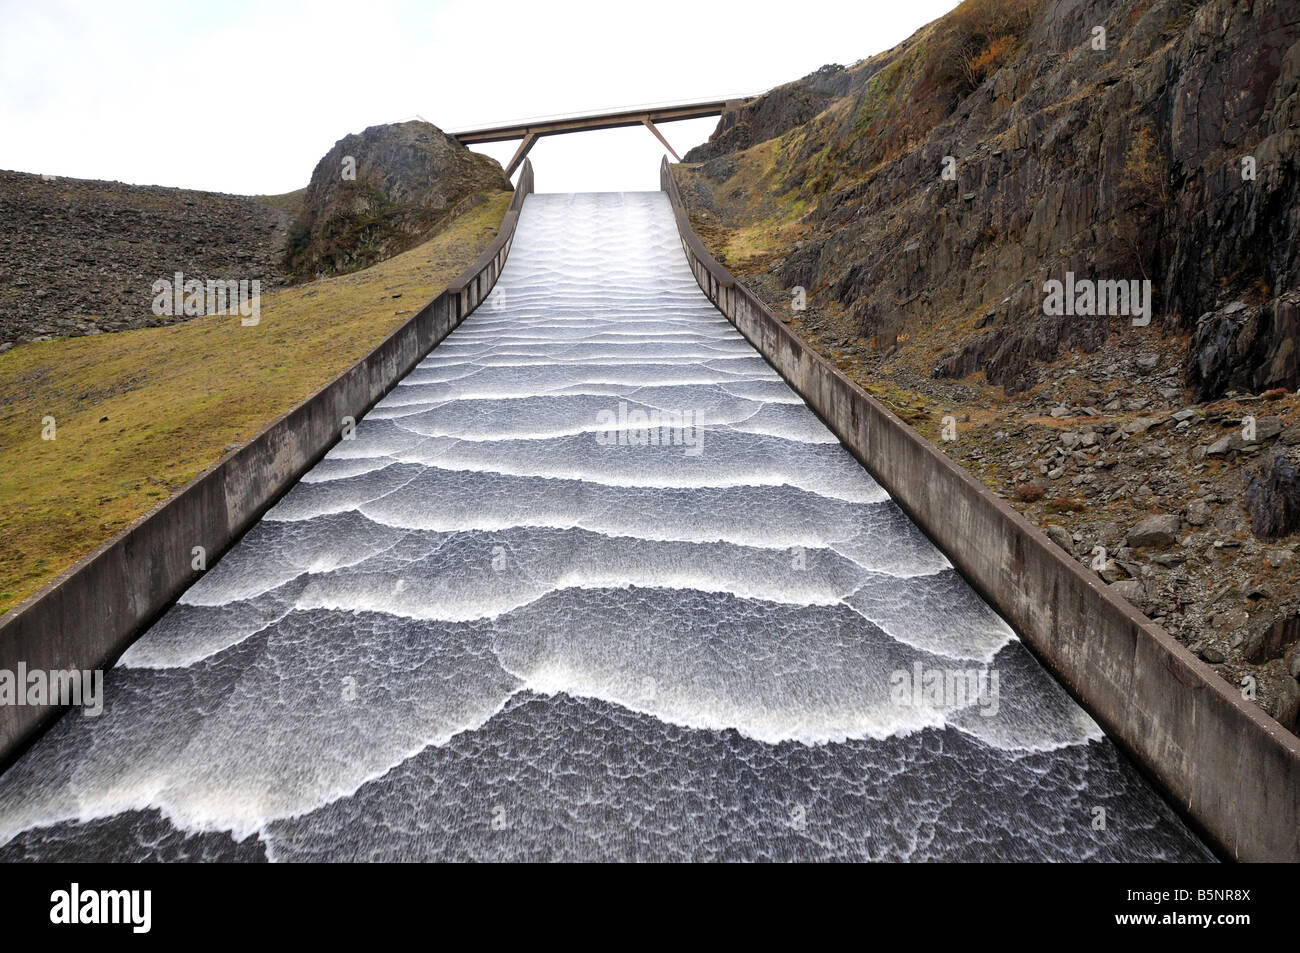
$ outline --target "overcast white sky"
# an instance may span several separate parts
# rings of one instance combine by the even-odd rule
[[[757,93],[833,62],[849,64],[892,46],[956,5],[955,0],[817,0],[629,3],[574,0],[463,0],[316,2],[73,2],[69,0],[0,0],[0,169],[251,194],[285,192],[305,185],[316,162],[340,137],[375,124],[422,116],[447,131],[528,117]],[[663,149],[645,129],[633,128],[542,139],[531,152],[539,191],[658,189],[657,167]],[[717,121],[709,118],[659,127],[680,154],[707,138]],[[505,163],[515,142],[477,147]]]

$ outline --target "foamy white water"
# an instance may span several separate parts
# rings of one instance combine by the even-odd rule
[[[502,278],[482,307],[415,369],[148,632],[109,674],[103,717],[67,716],[0,779],[0,857],[240,858],[1205,859],[1210,855],[810,410],[701,294],[686,264],[664,195],[531,195]],[[997,674],[995,695],[899,693],[900,676],[982,674]],[[1092,806],[1109,807],[1109,831],[1091,830]]]

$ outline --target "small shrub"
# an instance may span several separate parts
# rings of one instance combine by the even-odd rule
[[[1014,50],[1018,39],[1012,35],[1003,35],[991,41],[982,51],[972,55],[968,53],[963,63],[963,67],[967,82],[972,88],[976,88],[987,78],[1003,66]]]
[[[944,19],[952,32],[933,52],[932,71],[941,82],[955,84],[958,96],[964,96],[975,90],[984,80],[1008,61],[1027,33],[1041,0],[966,0]]]
[[[1034,502],[1042,498],[1045,494],[1043,488],[1034,484],[1024,483],[1017,486],[1014,491],[1016,498],[1021,501],[1027,503]]]

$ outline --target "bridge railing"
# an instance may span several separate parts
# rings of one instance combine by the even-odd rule
[[[526,161],[498,234],[476,263],[359,361],[236,450],[194,478],[158,508],[139,519],[0,618],[0,670],[17,671],[20,663],[30,672],[105,669],[203,573],[192,568],[194,547],[203,546],[209,566],[339,440],[349,424],[361,418],[487,297],[506,262],[525,197],[533,191],[532,165]],[[38,732],[61,712],[56,705],[0,705],[0,769],[8,766]]]
[[[1024,517],[813,350],[708,253],[693,230],[667,159],[661,165],[661,185],[672,205],[687,259],[704,293],[800,395],[987,601],[998,611],[1079,702],[1164,791],[1171,801],[1227,857],[1241,860],[1300,861],[1300,740],[1235,690],[1187,648],[1109,589],[1097,574],[1070,558]]]

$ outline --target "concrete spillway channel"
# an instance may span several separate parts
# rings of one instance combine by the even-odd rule
[[[664,193],[529,196],[504,273],[490,296],[143,636],[108,674],[103,714],[69,713],[0,777],[0,859],[705,859],[1204,860],[1212,855],[797,396],[702,295],[686,263]]]

